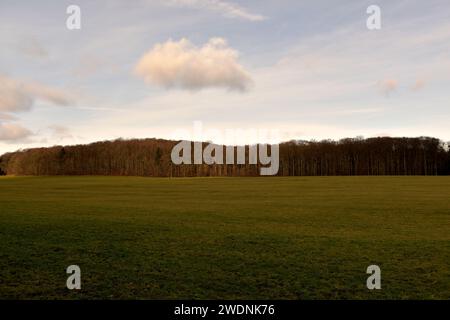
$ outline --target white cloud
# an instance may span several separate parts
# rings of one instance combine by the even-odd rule
[[[7,112],[14,112],[30,110],[34,102],[37,99],[52,103],[56,105],[68,105],[73,101],[66,92],[37,83],[30,83],[18,81],[4,76],[0,76],[0,111]]]
[[[16,142],[20,140],[26,139],[32,135],[31,131],[21,126],[16,124],[6,123],[0,123],[0,141],[9,142]]]
[[[220,38],[213,38],[201,47],[197,47],[188,40],[184,38],[177,42],[170,40],[164,43],[156,45],[140,59],[134,70],[136,74],[144,78],[146,82],[158,85],[167,88],[179,88],[191,90],[197,90],[210,87],[220,87],[232,90],[244,91],[248,89],[252,82],[249,74],[237,61],[238,55],[237,51],[229,47],[224,39]]]
[[[251,21],[261,21],[267,18],[259,14],[254,14],[249,12],[244,8],[236,4],[229,2],[218,0],[167,0],[168,5],[187,7],[202,8],[213,11],[221,13],[224,17],[231,18],[236,18]]]

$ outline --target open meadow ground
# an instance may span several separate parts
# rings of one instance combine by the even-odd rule
[[[450,177],[324,177],[186,178],[174,179],[127,177],[0,177],[0,298],[17,299],[135,299],[364,299],[450,299]],[[369,291],[366,287],[366,267],[372,264],[379,265],[382,271],[382,290]],[[66,267],[73,264],[81,267],[82,291],[66,290]]]

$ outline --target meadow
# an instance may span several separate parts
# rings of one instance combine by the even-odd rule
[[[0,177],[0,298],[5,299],[450,299],[450,177],[291,177],[199,178],[83,177],[8,177]],[[381,266],[382,290],[366,289],[366,267],[373,264]],[[66,267],[73,264],[81,267],[82,290],[66,289]]]

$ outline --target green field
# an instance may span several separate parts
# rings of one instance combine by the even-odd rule
[[[396,177],[196,178],[173,179],[122,177],[1,177],[0,182],[0,298],[62,299],[192,299],[450,299],[450,177]],[[80,265],[82,274],[82,291],[69,291],[66,287],[66,267],[72,264]],[[380,265],[382,272],[382,289],[371,291],[366,288],[366,267],[372,264]]]

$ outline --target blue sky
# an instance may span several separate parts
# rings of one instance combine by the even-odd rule
[[[86,143],[104,139],[153,137],[172,138],[179,129],[191,130],[194,121],[202,121],[205,127],[222,130],[253,127],[281,131],[281,140],[339,138],[361,136],[434,136],[449,142],[450,98],[450,6],[446,0],[416,1],[286,1],[191,0],[17,1],[2,0],[0,6],[0,153],[38,146]],[[66,29],[66,8],[72,3],[81,7],[81,30]],[[367,30],[367,6],[375,4],[381,8],[381,30]]]

